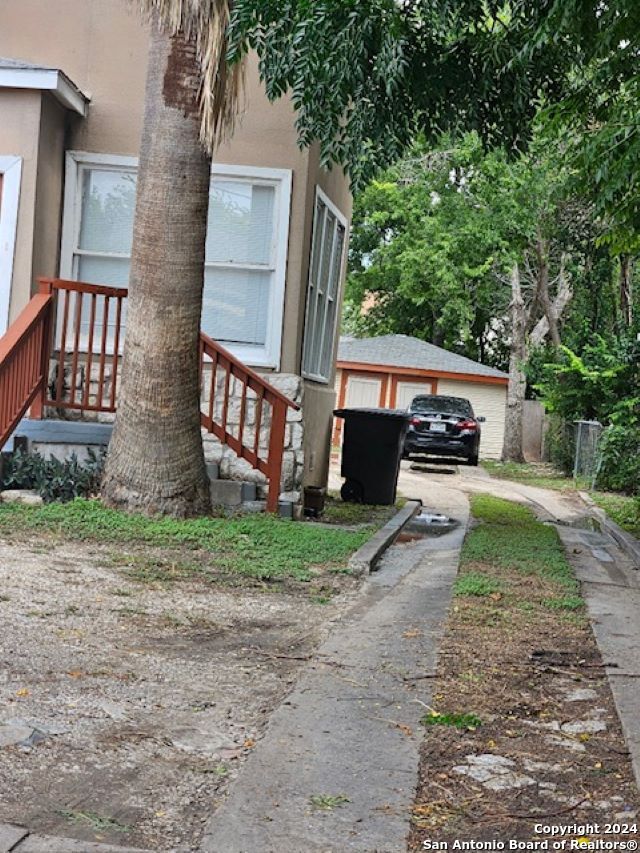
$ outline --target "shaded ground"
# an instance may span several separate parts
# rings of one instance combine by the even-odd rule
[[[421,850],[424,841],[544,839],[533,829],[540,821],[558,826],[614,822],[634,824],[640,802],[612,696],[579,591],[555,530],[533,520],[529,510],[479,495],[472,500],[473,513],[482,521],[467,538],[454,601],[442,646],[432,707],[425,709],[425,737],[410,847]],[[638,839],[636,833],[589,833],[590,840]]]
[[[0,821],[25,823],[33,832],[163,850],[195,850],[206,818],[220,802],[245,759],[260,738],[270,713],[290,689],[300,668],[355,589],[355,581],[344,571],[335,540],[328,546],[334,558],[325,565],[264,563],[278,580],[267,582],[235,574],[199,541],[184,545],[69,543],[49,525],[8,524],[6,513],[0,548],[0,615],[2,619],[0,662]],[[253,548],[268,549],[276,528],[252,524],[234,529],[234,552],[221,541],[220,552],[237,560],[244,541],[249,557]],[[341,544],[342,554],[350,554],[351,538]],[[296,525],[302,540],[307,534],[305,525]],[[328,539],[325,529],[312,534]]]

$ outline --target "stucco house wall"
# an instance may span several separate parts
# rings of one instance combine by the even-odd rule
[[[89,100],[86,118],[66,109],[49,92],[0,88],[0,155],[11,154],[23,158],[23,171],[15,264],[11,289],[10,320],[14,320],[32,295],[37,275],[59,275],[64,231],[63,211],[66,185],[69,181],[67,152],[137,158],[142,124],[148,41],[148,32],[134,5],[125,0],[4,0],[0,5],[0,55],[62,71]],[[250,57],[247,70],[244,109],[233,137],[214,152],[214,165],[288,171],[291,176],[285,283],[277,373],[301,377],[309,270],[317,187],[322,190],[348,223],[352,213],[348,180],[340,169],[328,171],[320,166],[317,148],[299,150],[294,126],[295,114],[288,98],[270,104],[259,81],[256,58]],[[322,485],[328,469],[328,448],[334,403],[335,362],[324,381],[302,380],[299,396],[304,407],[304,477],[309,484]],[[342,292],[345,270],[343,265],[339,283]],[[272,368],[255,363],[256,368],[269,372]]]

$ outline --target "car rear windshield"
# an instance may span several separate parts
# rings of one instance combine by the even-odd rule
[[[414,399],[411,405],[411,411],[427,413],[437,413],[468,416],[473,418],[473,410],[469,401],[463,398],[444,396],[421,396]]]

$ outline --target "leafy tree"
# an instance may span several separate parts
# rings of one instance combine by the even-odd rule
[[[502,2],[467,0],[369,0],[144,0],[141,7],[153,17],[131,266],[130,296],[118,415],[106,465],[102,496],[110,505],[185,516],[208,511],[209,499],[199,422],[197,339],[201,311],[210,156],[218,140],[232,130],[241,88],[244,55],[255,49],[268,97],[292,96],[301,146],[317,140],[323,162],[344,165],[356,187],[400,154],[419,125],[429,134],[462,124],[478,127],[487,138],[509,137],[515,146],[523,141],[539,88],[553,89],[568,54],[551,46],[545,54],[549,61],[530,61],[522,52],[529,18],[538,0],[513,0],[505,13]]]

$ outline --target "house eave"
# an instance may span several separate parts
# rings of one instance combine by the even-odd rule
[[[387,374],[391,373],[418,378],[440,378],[484,384],[502,385],[507,386],[509,381],[508,375],[490,375],[442,370],[435,368],[419,368],[385,364],[349,361],[338,359],[336,366],[338,369],[365,372]]]
[[[88,110],[89,100],[60,69],[0,68],[0,88],[24,89],[44,91],[48,91],[66,108],[86,118]]]

